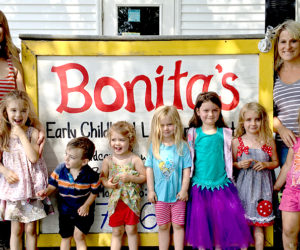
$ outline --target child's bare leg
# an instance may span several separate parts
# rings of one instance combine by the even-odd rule
[[[72,237],[67,237],[69,238],[62,238],[60,246],[60,250],[70,250],[71,246],[71,243]]]
[[[179,225],[174,223],[172,223],[174,233],[173,231],[174,250],[183,250],[184,248],[184,227],[183,225]]]
[[[26,242],[26,249],[29,250],[34,250],[36,249],[37,241],[36,225],[36,221],[28,223],[25,224]]]
[[[160,225],[158,230],[159,246],[159,250],[168,250],[170,242],[170,231],[171,223],[166,223],[168,224]]]
[[[283,241],[284,249],[287,250],[297,249],[298,239],[298,235],[300,228],[300,212],[290,212],[282,211],[282,219],[283,237],[282,235]]]
[[[75,226],[74,233],[74,239],[76,243],[76,249],[79,250],[86,250],[87,248],[86,242],[86,238],[85,234],[76,227]]]
[[[138,238],[137,225],[125,225],[125,229],[128,239],[128,246],[130,250],[137,250],[138,248]]]
[[[22,237],[24,229],[24,224],[16,221],[11,221],[11,230],[10,245],[10,249],[13,250],[22,250]]]
[[[264,229],[261,227],[255,226],[254,229],[254,233],[255,249],[258,250],[263,250],[264,248]]]
[[[111,250],[120,250],[122,245],[122,240],[124,232],[125,229],[123,225],[122,226],[116,227],[112,227],[112,233],[111,246]]]

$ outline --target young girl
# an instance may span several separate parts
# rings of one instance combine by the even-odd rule
[[[36,192],[47,187],[47,168],[43,159],[39,159],[39,147],[37,143],[38,135],[38,131],[31,125],[38,122],[31,101],[26,93],[22,91],[15,90],[5,95],[0,104],[0,146],[2,157],[2,163],[0,163],[0,197],[1,203],[0,212],[2,219],[11,220],[11,229],[10,248],[14,250],[17,249],[22,249],[22,235],[25,227],[26,237],[26,249],[36,249],[36,221],[47,216],[42,202],[36,196]]]
[[[276,168],[279,164],[276,149],[275,143],[272,136],[272,132],[269,126],[269,119],[264,107],[257,103],[252,102],[244,105],[240,112],[238,125],[235,138],[232,143],[233,151],[233,157],[234,161],[233,166],[239,169],[237,180],[237,187],[239,195],[246,213],[246,218],[249,224],[254,226],[254,231],[255,249],[264,249],[264,227],[272,225],[275,217],[273,213],[272,202],[273,186],[271,170]]]
[[[142,160],[135,154],[132,151],[136,141],[136,134],[134,126],[123,120],[112,125],[108,133],[108,137],[111,149],[113,150],[112,155],[105,158],[102,165],[102,173],[101,173],[103,184],[106,187],[112,189],[110,194],[108,206],[109,216],[109,224],[112,228],[112,232],[111,249],[121,249],[124,231],[126,231],[128,239],[128,245],[130,250],[138,249],[138,240],[137,225],[139,221],[140,207],[140,184],[144,183],[146,179],[146,175],[144,166]]]
[[[158,232],[159,240],[159,250],[165,250],[169,248],[170,238],[170,228],[172,223],[174,235],[174,245],[176,250],[184,249],[184,230],[185,218],[186,202],[188,198],[188,193],[190,169],[192,165],[188,147],[186,143],[183,139],[183,128],[178,111],[174,106],[161,106],[155,112],[151,123],[150,146],[145,164],[146,168],[147,178],[148,200],[155,205],[157,223],[159,228]]]
[[[298,236],[300,229],[300,149],[300,138],[298,134],[297,140],[293,147],[289,148],[288,154],[285,163],[282,168],[274,186],[274,190],[279,191],[286,181],[285,188],[283,192],[281,202],[279,208],[282,212],[282,222],[283,232],[282,236],[284,249],[297,249],[298,241]],[[298,125],[300,125],[300,108],[298,114]]]
[[[191,172],[192,180],[192,184],[190,192],[190,197],[187,206],[186,240],[192,247],[202,249],[219,249],[233,247],[247,248],[248,245],[253,242],[249,227],[246,222],[242,205],[239,199],[237,190],[231,180],[232,174],[231,129],[226,128],[221,112],[221,102],[216,92],[206,92],[198,95],[194,110],[194,114],[189,123],[188,140],[194,165]]]

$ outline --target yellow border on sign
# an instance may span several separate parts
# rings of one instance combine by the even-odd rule
[[[273,62],[274,54],[273,49],[267,53],[261,53],[258,49],[258,39],[238,39],[236,40],[182,40],[160,41],[62,41],[28,40],[22,40],[22,60],[24,71],[24,78],[27,91],[33,101],[34,105],[38,110],[38,90],[37,67],[37,60],[38,56],[150,56],[189,55],[225,55],[256,54],[259,56],[259,101],[266,109],[272,121],[273,114]],[[100,233],[98,234],[88,234],[87,241],[88,246],[110,246],[111,233]],[[39,234],[38,241],[38,247],[57,247],[60,243],[60,236],[57,234]],[[157,246],[158,242],[157,233],[140,233],[140,246]],[[267,230],[265,246],[273,246],[273,227],[268,227]]]

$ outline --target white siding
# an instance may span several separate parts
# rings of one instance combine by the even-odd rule
[[[263,34],[265,25],[265,0],[183,0],[179,2],[180,21],[178,33],[182,35],[224,35],[247,34]]]
[[[102,29],[101,18],[101,0],[0,0],[0,8],[5,14],[8,20],[11,33],[14,43],[20,48],[20,43],[19,34],[40,34],[63,35],[101,35]]]

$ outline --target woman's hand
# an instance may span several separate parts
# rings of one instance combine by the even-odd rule
[[[277,130],[281,138],[287,147],[293,147],[293,146],[296,142],[296,137],[293,132],[289,129],[282,125],[283,126],[279,126],[281,127],[277,129]]]
[[[39,131],[37,144],[39,145],[39,155],[43,155],[42,154],[44,148],[45,142],[45,132],[43,129]]]

